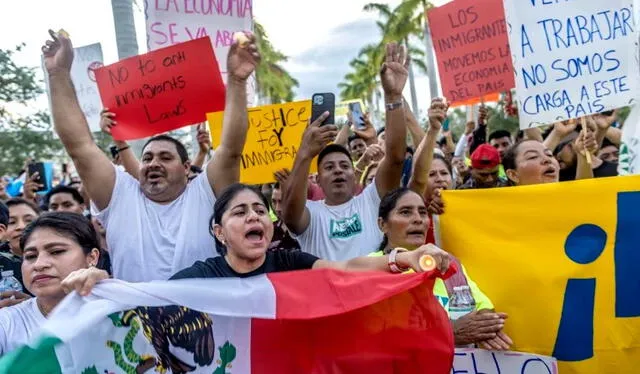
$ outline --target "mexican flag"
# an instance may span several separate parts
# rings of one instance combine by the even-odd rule
[[[92,294],[84,298],[73,292],[59,304],[30,346],[21,347],[0,359],[0,373],[71,373],[94,374],[130,373],[293,374],[308,373],[318,374],[341,373],[448,374],[453,360],[453,336],[448,317],[432,293],[436,273],[398,275],[367,272],[345,272],[324,269],[270,274],[249,278],[192,279],[136,283],[108,280],[96,286]]]

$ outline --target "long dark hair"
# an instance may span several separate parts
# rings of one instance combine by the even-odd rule
[[[414,192],[405,187],[400,187],[389,192],[382,198],[379,206],[378,217],[384,221],[387,221],[391,212],[396,206],[398,201],[405,195],[412,192]],[[382,241],[378,247],[377,251],[384,251],[384,250],[388,244],[388,238],[385,233]]]
[[[217,199],[214,205],[214,212],[209,221],[209,227],[210,233],[214,238],[216,246],[216,251],[222,256],[226,255],[227,250],[226,246],[219,241],[213,232],[213,226],[216,224],[221,224],[222,216],[229,208],[228,206],[231,201],[239,193],[246,190],[253,192],[261,199],[267,209],[269,208],[269,204],[267,198],[256,188],[252,186],[240,183],[234,183],[225,189],[221,195]]]
[[[72,240],[81,247],[85,255],[89,255],[94,248],[100,250],[100,256],[96,267],[103,270],[110,271],[103,260],[102,251],[99,243],[98,236],[90,220],[82,215],[77,213],[67,212],[52,212],[43,214],[27,226],[24,231],[20,240],[20,244],[21,248],[25,248],[25,244],[38,229],[50,229],[60,235]]]

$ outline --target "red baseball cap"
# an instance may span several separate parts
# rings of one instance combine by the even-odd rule
[[[471,164],[472,168],[477,169],[488,169],[497,167],[501,162],[499,151],[491,145],[484,143],[476,148],[476,149],[471,156]]]

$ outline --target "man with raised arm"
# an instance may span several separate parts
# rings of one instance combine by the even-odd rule
[[[241,46],[237,41],[230,48],[227,60],[228,77],[222,139],[213,159],[206,167],[206,171],[187,184],[190,167],[186,150],[180,142],[166,135],[154,136],[144,146],[137,180],[115,167],[94,142],[85,118],[80,108],[70,76],[73,54],[72,43],[63,33],[50,32],[52,38],[42,48],[51,90],[52,112],[55,129],[72,160],[92,201],[92,208],[107,230],[107,241],[110,249],[114,277],[128,281],[166,280],[173,274],[197,261],[215,256],[214,242],[209,234],[208,224],[217,194],[239,179],[239,163],[248,127],[246,91],[246,81],[261,59],[253,35],[248,34],[249,42]]]
[[[320,125],[327,117],[329,113],[324,113],[321,117],[309,125],[304,134],[300,150],[296,156],[291,177],[285,192],[283,214],[286,225],[297,237],[303,250],[327,260],[342,261],[368,254],[384,237],[377,226],[377,213],[381,199],[389,191],[399,187],[405,156],[407,131],[405,121],[402,92],[406,82],[408,58],[404,47],[391,43],[386,46],[386,58],[381,70],[381,78],[386,106],[386,127],[385,158],[381,160],[376,179],[359,195],[354,198],[354,187],[357,182],[354,176],[354,169],[349,152],[341,145],[333,144],[326,146],[336,137],[337,129],[334,125]],[[318,181],[325,194],[325,201],[307,201],[307,178],[311,162],[318,155]]]

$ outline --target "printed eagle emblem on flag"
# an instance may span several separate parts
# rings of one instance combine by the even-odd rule
[[[135,370],[144,372],[154,365],[157,372],[164,373],[169,369],[173,374],[183,374],[194,371],[197,367],[185,362],[170,351],[170,345],[180,348],[192,353],[194,362],[199,366],[204,367],[211,365],[215,355],[215,345],[212,328],[213,324],[209,315],[182,306],[171,305],[160,307],[141,307],[123,312],[119,320],[112,318],[116,325],[135,328],[138,322],[146,338],[152,345],[158,357],[141,357]]]

